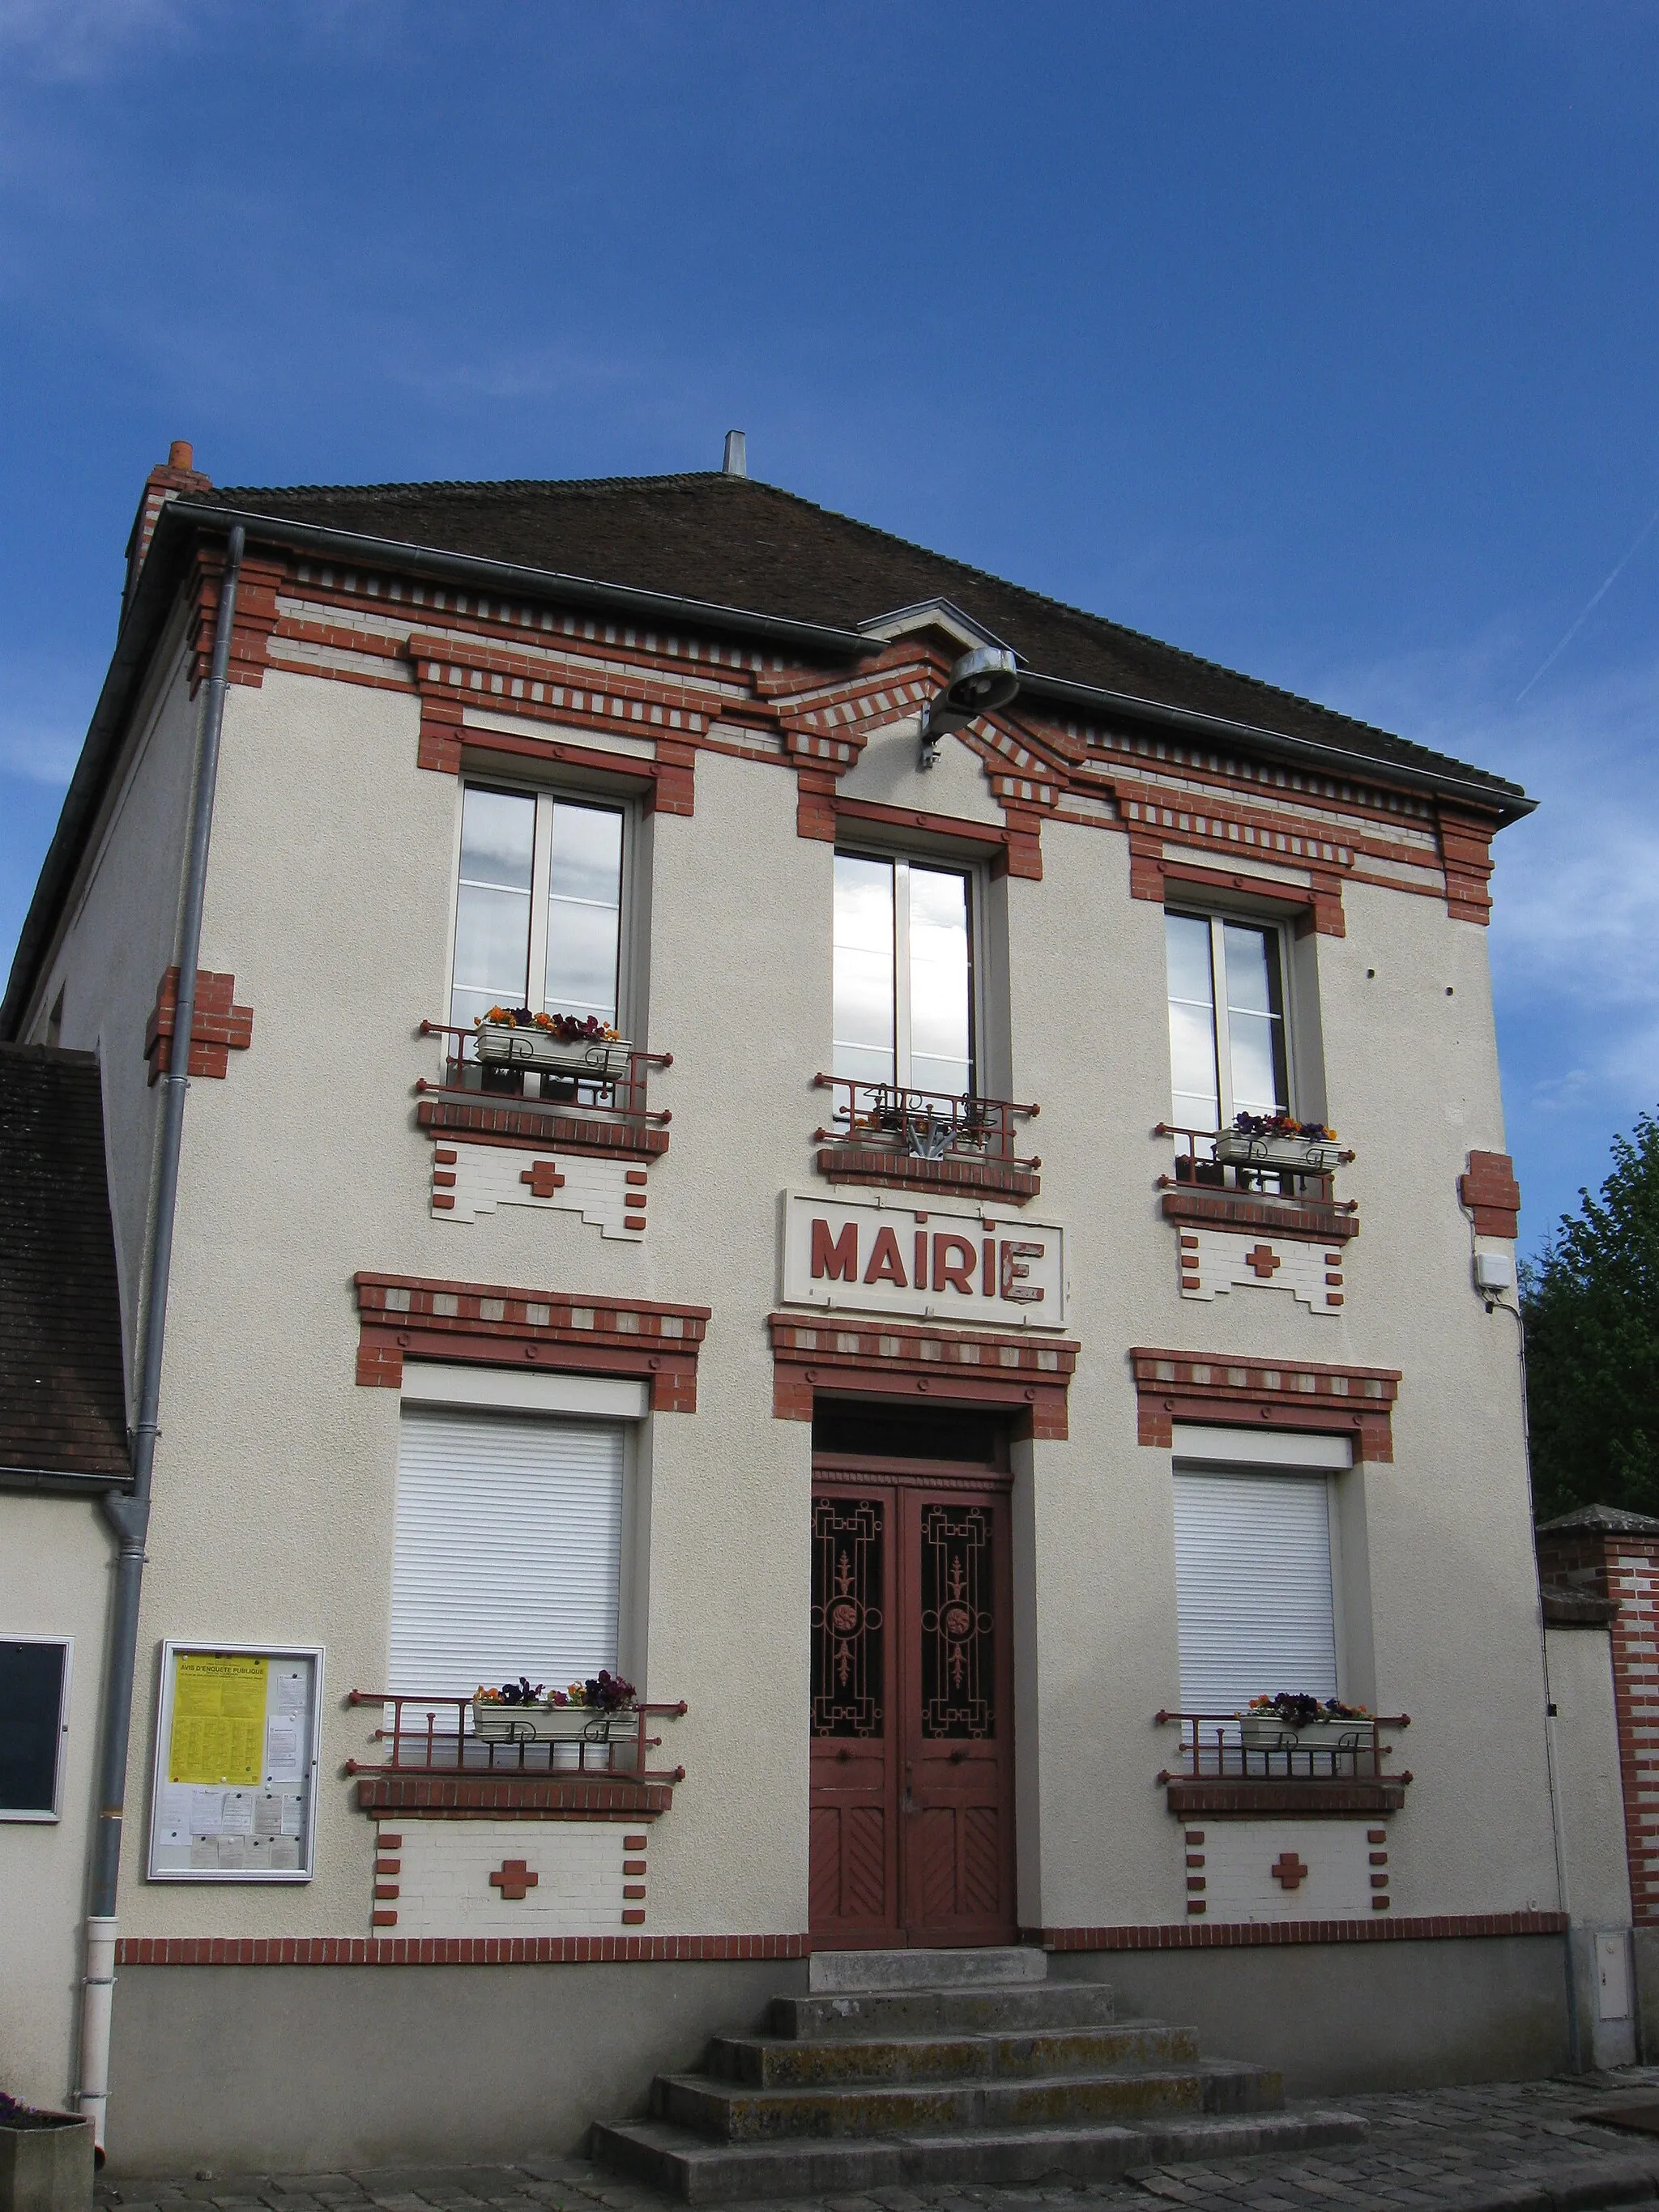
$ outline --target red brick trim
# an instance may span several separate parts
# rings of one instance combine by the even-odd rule
[[[190,1077],[222,1079],[227,1076],[228,1051],[247,1049],[252,1043],[252,1008],[234,1003],[234,975],[198,969],[187,1073]],[[146,1030],[144,1056],[149,1064],[149,1082],[152,1085],[170,1069],[180,970],[176,965],[167,969],[161,980]]]
[[[361,1322],[356,1379],[361,1386],[401,1389],[405,1356],[520,1366],[522,1363],[552,1371],[635,1376],[650,1382],[653,1412],[695,1412],[697,1358],[710,1312],[707,1308],[388,1275],[360,1271],[354,1278]]]
[[[1358,1215],[1322,1202],[1281,1200],[1189,1185],[1165,1191],[1160,1203],[1165,1220],[1219,1229],[1262,1231],[1285,1240],[1322,1243],[1350,1239],[1359,1234]]]
[[[989,858],[994,873],[1029,874],[1029,846],[1037,846],[1036,875],[1041,877],[1040,840],[1041,816],[1023,809],[1004,809],[1009,823],[1004,826],[849,798],[832,785],[832,804],[838,835],[846,836],[849,823],[869,823],[902,836],[917,830],[961,848],[964,858]],[[1017,825],[1012,818],[1016,811],[1020,817]]]
[[[1507,1155],[1473,1151],[1468,1155],[1468,1171],[1458,1179],[1461,1204],[1471,1213],[1476,1234],[1509,1239],[1518,1237],[1521,1191],[1514,1176],[1512,1158]]]
[[[799,1313],[775,1313],[768,1316],[775,1364],[774,1417],[811,1421],[816,1392],[845,1395],[926,1395],[937,1404],[1000,1405],[1030,1417],[1032,1436],[1038,1439],[1067,1439],[1067,1391],[1080,1346],[1073,1340],[1034,1339],[1024,1335],[961,1333],[907,1321],[838,1318],[806,1322]]]
[[[1288,1360],[1276,1365],[1257,1358],[1133,1346],[1129,1352],[1137,1393],[1139,1443],[1170,1449],[1174,1421],[1232,1425],[1259,1420],[1269,1427],[1351,1435],[1358,1462],[1388,1463],[1392,1460],[1391,1413],[1401,1377],[1399,1371]]]
[[[227,680],[258,689],[270,664],[270,641],[277,623],[277,593],[285,585],[288,570],[281,556],[263,557],[246,550],[239,570]],[[198,548],[192,582],[195,611],[195,639],[191,670],[191,691],[192,698],[210,672],[223,566],[223,548],[215,545]]]
[[[1442,806],[1437,812],[1448,915],[1452,918],[1471,921],[1485,926],[1489,923],[1492,903],[1488,886],[1494,868],[1490,847],[1498,824],[1492,817],[1459,815]]]
[[[725,1961],[803,1958],[810,1954],[810,1939],[804,1934],[754,1936],[676,1936],[455,1938],[266,1937],[121,1938],[117,1944],[118,1966],[315,1966],[489,1965]]]
[[[831,1183],[851,1183],[988,1194],[1021,1206],[1040,1193],[1040,1179],[1029,1164],[968,1158],[926,1159],[890,1149],[831,1146],[817,1152],[816,1167]]]
[[[416,1103],[416,1124],[429,1133],[465,1137],[470,1141],[545,1152],[555,1148],[608,1157],[655,1157],[667,1152],[670,1134],[665,1127],[555,1114],[520,1106],[507,1099],[494,1102],[482,1093],[478,1102],[445,1096],[423,1097]]]
[[[1055,1952],[1130,1951],[1528,1936],[1552,1936],[1565,1934],[1569,1923],[1565,1914],[1553,1911],[1519,1911],[1486,1914],[1447,1915],[1372,1920],[1179,1923],[1118,1927],[1035,1929],[1022,1931],[1021,1940]]]
[[[1346,934],[1341,880],[1334,865],[1319,866],[1316,860],[1328,851],[1334,861],[1336,850],[1298,833],[1287,837],[1282,823],[1269,832],[1250,817],[1233,813],[1210,802],[1206,815],[1219,825],[1248,830],[1248,841],[1272,855],[1288,846],[1285,857],[1306,868],[1310,880],[1306,889],[1244,873],[1164,858],[1165,838],[1189,834],[1183,817],[1164,814],[1160,808],[1124,805],[1126,821],[1142,814],[1160,817],[1159,825],[1128,829],[1132,897],[1161,903],[1178,901],[1180,886],[1187,885],[1212,896],[1244,896],[1283,908],[1301,935],[1312,932],[1340,938]]]
[[[1167,1809],[1176,1817],[1244,1818],[1293,1814],[1299,1817],[1365,1816],[1400,1809],[1405,1802],[1406,1776],[1365,1780],[1176,1779],[1167,1784]]]
[[[479,1776],[381,1772],[360,1776],[357,1782],[358,1809],[380,1819],[391,1814],[414,1819],[603,1819],[623,1822],[653,1821],[672,1807],[672,1784],[606,1778],[506,1773]]]

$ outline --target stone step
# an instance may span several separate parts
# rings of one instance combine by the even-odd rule
[[[809,1960],[809,1990],[815,1994],[867,1990],[977,1989],[1029,1985],[1047,1980],[1048,1954],[1035,1947],[1012,1946],[963,1949],[917,1949],[813,1952]]]
[[[1200,2057],[1195,2031],[1155,2021],[1128,2021],[1100,2026],[972,2035],[864,2037],[813,2039],[724,2035],[711,2040],[704,2069],[718,2081],[766,2088],[1021,2079],[1194,2063]]]
[[[604,2164],[694,2203],[866,2193],[872,2189],[921,2184],[1002,2185],[1038,2183],[1048,2176],[1109,2181],[1140,2166],[1312,2150],[1365,2139],[1364,2120],[1341,2112],[1309,2109],[1216,2118],[1162,2118],[1140,2127],[1077,2126],[985,2129],[862,2138],[812,2138],[742,2144],[710,2142],[668,2121],[653,2120],[594,2129],[594,2154]]]
[[[804,2040],[883,2037],[1030,2032],[1110,2025],[1115,2017],[1113,1991],[1107,1983],[1046,1983],[988,1989],[866,1991],[779,1997],[770,2006],[769,2026],[774,2037]]]
[[[748,2142],[801,2137],[848,2136],[1088,2123],[1127,2124],[1169,2115],[1264,2110],[1283,2105],[1282,2078],[1271,2069],[1231,2062],[1203,2061],[1187,2066],[972,2082],[938,2081],[844,2087],[756,2087],[700,2075],[658,2076],[652,2088],[652,2114],[720,2142]]]

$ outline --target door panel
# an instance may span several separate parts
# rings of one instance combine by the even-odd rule
[[[1016,1933],[1013,1864],[1011,1594],[1006,1492],[953,1481],[948,1487],[908,1477],[842,1488],[821,1477],[813,1498],[811,1928],[817,1942],[834,1945],[974,1944],[1012,1941]]]

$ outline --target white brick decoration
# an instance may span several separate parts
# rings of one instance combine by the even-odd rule
[[[1327,1819],[1312,1820],[1209,1821],[1202,1826],[1203,1843],[1184,1850],[1189,1880],[1202,1879],[1206,1923],[1369,1918],[1379,1911],[1374,1900],[1388,1895],[1388,1848],[1370,1844],[1368,1826],[1363,1820]],[[1283,1868],[1288,1881],[1274,1874],[1275,1866]]]
[[[500,1936],[539,1937],[621,1935],[624,1928],[624,1857],[644,1856],[624,1852],[624,1825],[619,1821],[422,1820],[401,1815],[395,1820],[397,1875],[381,1882],[380,1907],[395,1911],[396,1937]],[[489,1876],[521,1860],[536,1879],[517,1899],[507,1897]],[[642,1878],[629,1878],[629,1887],[643,1887]]]
[[[1268,1232],[1241,1233],[1183,1227],[1178,1232],[1179,1279],[1182,1296],[1206,1302],[1239,1288],[1269,1288],[1288,1291],[1316,1315],[1330,1316],[1343,1306],[1343,1254],[1340,1249],[1273,1236]]]
[[[608,1239],[638,1242],[643,1237],[644,1186],[626,1181],[631,1163],[602,1157],[473,1144],[447,1136],[434,1146],[432,1211],[435,1218],[466,1224],[506,1204],[575,1212]]]

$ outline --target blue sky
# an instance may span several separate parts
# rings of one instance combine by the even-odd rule
[[[1494,952],[1509,1120],[1533,1243],[1606,1167],[1607,1137],[1659,1099],[1659,376],[1658,9],[1645,4],[1278,4],[1278,0],[777,5],[299,0],[0,0],[0,940],[13,941],[113,636],[124,542],[144,471],[181,436],[219,483],[633,473],[717,465],[725,428],[745,427],[754,474],[1524,781],[1545,804],[1501,840]]]

